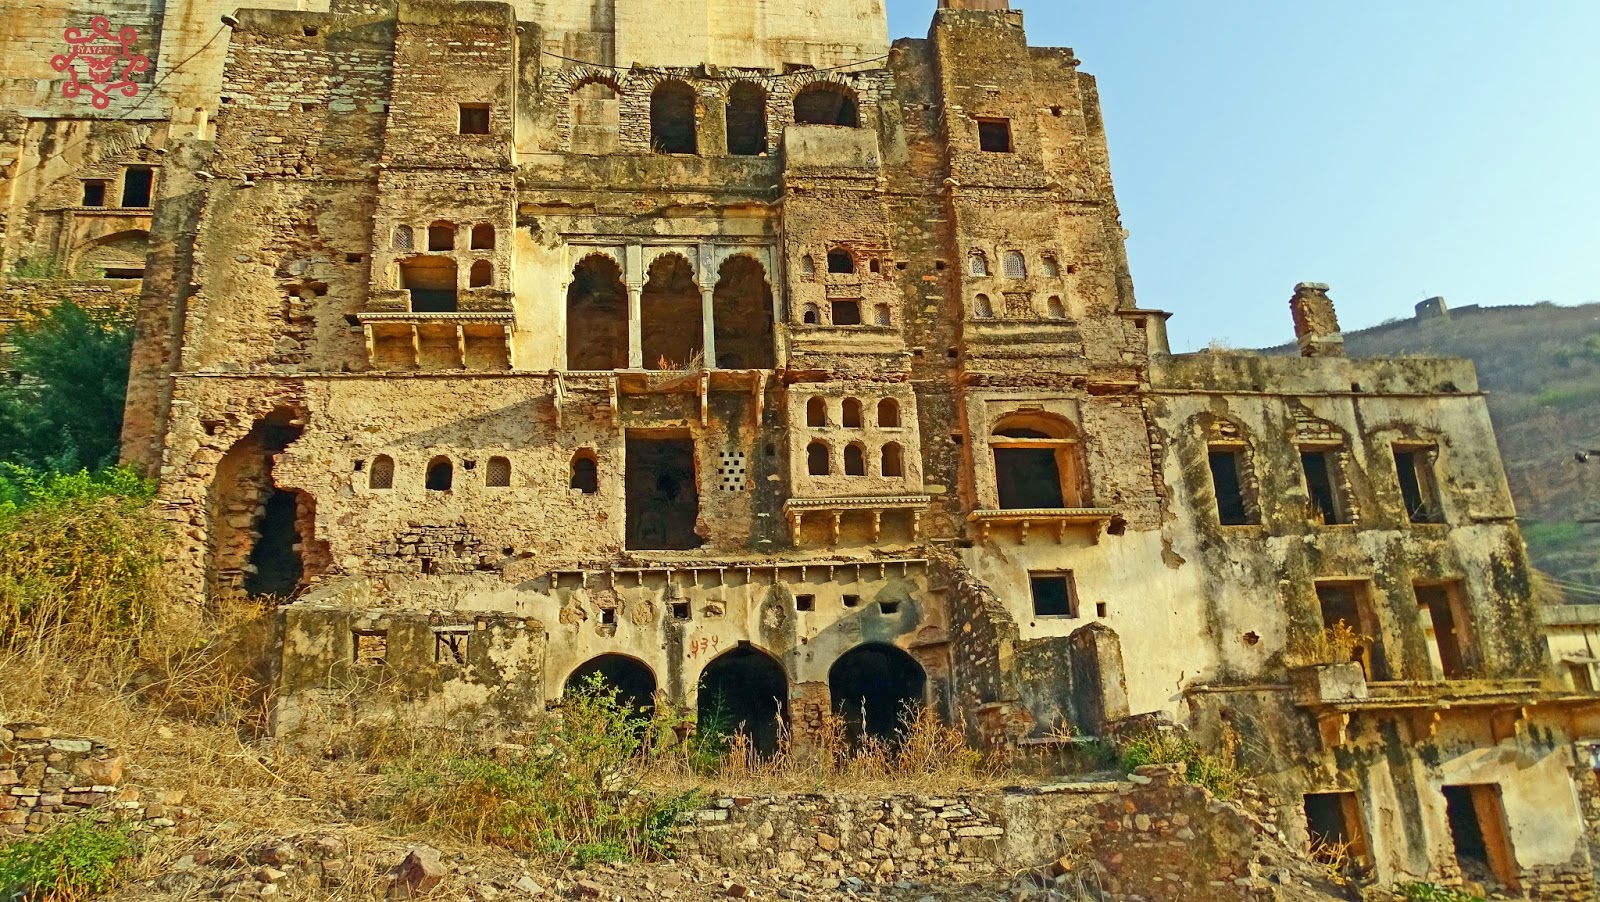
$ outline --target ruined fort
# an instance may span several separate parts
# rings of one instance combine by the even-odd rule
[[[1600,827],[1600,716],[1587,664],[1556,673],[1483,395],[1466,360],[1347,358],[1328,285],[1283,286],[1299,357],[1169,352],[1165,312],[1135,299],[1095,82],[1070,49],[1029,46],[1022,13],[1003,0],[942,0],[925,38],[890,41],[882,0],[513,0],[311,0],[294,4],[44,0],[10,20],[0,72],[0,261],[14,272],[55,272],[47,292],[12,278],[0,317],[21,317],[40,294],[136,306],[138,327],[124,434],[125,460],[159,482],[160,505],[182,536],[174,573],[194,599],[276,599],[273,729],[285,742],[310,742],[332,722],[402,705],[423,720],[536,718],[572,684],[597,673],[627,694],[744,724],[758,745],[804,744],[825,713],[839,712],[855,734],[890,735],[907,703],[925,703],[979,744],[1047,757],[1080,740],[1163,719],[1241,754],[1273,795],[1275,825],[1296,842],[1343,842],[1381,881],[1466,879],[1539,900],[1593,900]],[[102,108],[62,94],[61,33],[99,14],[138,31],[133,48],[151,63]]]

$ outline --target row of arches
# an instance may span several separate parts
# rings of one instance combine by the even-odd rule
[[[457,249],[458,225],[448,221],[440,220],[432,223],[425,229],[426,248],[417,247],[415,231],[410,225],[397,225],[391,235],[391,248],[400,251],[422,250],[433,251],[451,251]],[[468,238],[468,248],[472,250],[494,250],[497,242],[496,228],[490,223],[479,223],[471,226]]]
[[[1037,315],[1031,296],[1025,293],[1018,295],[1006,294],[1006,308],[997,312],[995,305],[987,294],[979,293],[974,298],[973,308],[974,316],[978,319],[992,319],[1001,314],[1009,318],[1032,318]],[[1046,304],[1046,318],[1053,320],[1068,320],[1068,313],[1065,303],[1060,296],[1053,295],[1048,298]]]
[[[630,295],[618,262],[609,255],[597,252],[584,257],[575,267],[567,298],[567,370],[602,371],[630,368]],[[646,369],[679,370],[692,369],[705,355],[705,298],[688,260],[680,254],[666,253],[652,261],[639,297],[641,364]],[[769,369],[775,366],[773,295],[763,264],[748,254],[736,254],[722,263],[711,296],[711,326],[716,355],[715,366],[724,369]]]
[[[1000,270],[1003,278],[1013,280],[1021,280],[1029,277],[1030,271],[1026,256],[1022,250],[1005,250],[1000,257]],[[975,277],[990,277],[992,273],[988,255],[984,250],[974,249],[968,253],[968,275]],[[1043,254],[1040,259],[1040,274],[1046,278],[1059,278],[1062,270],[1057,256],[1053,254]]]
[[[788,727],[789,676],[780,662],[769,654],[744,642],[711,661],[700,675],[697,692],[697,722],[699,729],[730,733],[744,731],[763,755],[777,752],[780,736]],[[903,724],[908,710],[927,703],[927,678],[923,667],[910,655],[894,645],[871,643],[854,648],[836,660],[827,674],[832,711],[843,720],[852,743],[866,736],[892,740]],[[584,663],[570,674],[563,687],[569,693],[596,682],[617,692],[619,702],[643,711],[653,708],[660,687],[652,670],[640,660],[621,654],[605,654]]]
[[[570,92],[569,107],[572,129],[571,147],[575,153],[601,154],[619,150],[622,87],[606,77],[594,76],[580,81]],[[650,148],[654,153],[696,155],[700,153],[701,98],[694,85],[679,79],[666,79],[655,84],[649,100]],[[740,80],[728,90],[723,108],[727,154],[731,156],[759,156],[770,152],[769,118],[770,96],[758,81]],[[792,98],[793,120],[796,124],[860,127],[859,97],[849,86],[829,81],[815,81],[801,88]]]
[[[845,445],[842,455],[842,475],[856,477],[872,475],[888,478],[904,477],[904,453],[901,444],[893,442],[884,444],[879,450],[877,472],[869,475],[867,459],[868,455],[866,444],[858,441]],[[812,476],[827,476],[834,475],[836,468],[831,446],[826,442],[819,439],[811,442],[807,448],[807,473]]]
[[[872,424],[878,428],[901,428],[900,404],[895,398],[884,398],[876,406],[876,421]],[[864,428],[866,424],[863,416],[864,406],[862,400],[848,396],[842,401],[839,425],[845,428]],[[829,426],[828,400],[819,396],[808,400],[806,409],[807,423],[809,427],[819,428]]]
[[[598,469],[596,456],[591,449],[579,449],[571,460],[569,471],[569,488],[585,494],[596,494],[598,490]],[[393,490],[395,484],[396,464],[394,458],[380,453],[369,462],[358,462],[357,469],[366,468],[368,489],[375,491]],[[424,487],[431,491],[452,491],[454,482],[455,464],[449,457],[440,455],[431,458],[424,472]],[[488,458],[484,473],[484,485],[491,488],[508,487],[512,484],[512,465],[509,458],[499,455]],[[470,469],[477,467],[474,461],[464,465]]]

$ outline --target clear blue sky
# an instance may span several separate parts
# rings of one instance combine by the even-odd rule
[[[1415,301],[1441,294],[1453,305],[1600,302],[1600,0],[1398,0],[1327,3],[1257,0],[1211,3],[1144,0],[1012,0],[1025,13],[1030,44],[1071,47],[1099,82],[1140,305],[1171,310],[1173,350],[1194,350],[1215,339],[1242,348],[1292,340],[1287,300],[1296,281],[1328,282],[1346,330],[1410,314]],[[892,35],[924,36],[935,0],[888,0]]]

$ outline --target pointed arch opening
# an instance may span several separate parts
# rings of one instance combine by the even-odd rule
[[[723,369],[772,369],[775,365],[775,345],[773,311],[773,293],[763,265],[750,255],[738,254],[723,262],[713,294],[713,320],[717,367]]]
[[[641,298],[641,316],[644,364],[647,369],[674,371],[698,369],[702,363],[704,343],[702,297],[689,261],[679,254],[669,253],[658,257],[651,265]]]
[[[831,456],[827,444],[820,441],[814,441],[807,446],[807,460],[808,474],[812,476],[831,476]]]
[[[618,703],[636,712],[647,713],[653,709],[658,683],[653,671],[641,661],[622,654],[604,654],[589,660],[574,670],[564,684],[564,695],[582,690],[597,689],[602,692],[615,692]]]
[[[665,154],[698,154],[696,122],[697,97],[693,87],[676,79],[663,81],[656,86],[651,97],[651,144],[654,152]]]
[[[768,152],[767,94],[757,83],[749,81],[738,81],[730,88],[726,114],[727,148],[729,154],[737,156],[758,156]]]
[[[798,124],[860,127],[859,104],[856,93],[846,86],[831,82],[813,82],[800,90],[794,100],[794,121]]]
[[[453,487],[453,463],[447,456],[434,457],[429,463],[425,473],[425,488],[430,491],[449,492]]]
[[[574,278],[568,290],[566,332],[567,370],[602,371],[628,368],[629,330],[629,301],[620,266],[608,255],[591,253],[574,268]]]
[[[870,644],[858,647],[839,658],[829,670],[829,686],[834,712],[845,721],[847,738],[854,744],[868,736],[887,741],[896,740],[904,726],[926,700],[927,677],[923,667],[905,651],[888,644]]]
[[[904,476],[903,454],[901,446],[896,443],[888,443],[883,448],[881,454],[881,475],[890,478],[899,478]]]
[[[782,665],[771,656],[747,644],[742,644],[713,660],[701,674],[698,690],[697,729],[709,734],[726,736],[741,732],[747,735],[760,756],[769,757],[778,752],[780,736],[788,730],[788,677]]]

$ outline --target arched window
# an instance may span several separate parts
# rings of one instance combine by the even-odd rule
[[[825,443],[818,441],[810,444],[807,449],[807,463],[809,476],[827,476],[831,474],[831,464],[829,448]]]
[[[617,262],[605,254],[593,253],[581,260],[574,270],[573,279],[568,289],[566,313],[566,333],[567,369],[573,371],[604,371],[628,368],[629,338],[629,296]]]
[[[1025,257],[1021,251],[1012,250],[1004,253],[1002,260],[1002,269],[1006,279],[1027,279],[1027,266]]]
[[[704,348],[703,295],[690,262],[680,253],[667,253],[658,257],[649,265],[648,278],[643,287],[640,300],[643,363],[646,368],[671,371],[685,371],[701,367]]]
[[[817,305],[807,303],[803,309],[802,320],[803,324],[810,325],[821,325],[820,310]]]
[[[866,476],[865,447],[859,443],[851,443],[844,450],[844,467],[846,476]]]
[[[414,246],[414,239],[412,227],[405,225],[400,225],[395,228],[392,235],[392,247],[397,250],[412,250]]]
[[[846,398],[843,403],[842,414],[842,425],[846,428],[862,428],[862,403],[856,398]]]
[[[986,255],[981,251],[974,251],[969,254],[969,275],[976,277],[987,277],[990,273]]]
[[[454,250],[456,228],[454,224],[442,220],[431,224],[428,228],[428,251],[445,251]]]
[[[877,326],[892,326],[892,316],[890,307],[886,304],[877,304],[874,309],[874,321]]]
[[[826,406],[826,400],[820,397],[814,397],[807,402],[807,425],[811,427],[823,427],[827,425]]]
[[[847,250],[836,248],[828,252],[828,272],[834,274],[852,274],[857,271],[853,257]]]
[[[718,368],[772,369],[775,365],[773,293],[763,265],[751,255],[740,253],[729,258],[718,268],[718,279],[713,289],[713,325]]]
[[[798,93],[794,100],[795,123],[802,124],[860,127],[859,105],[854,91],[843,85],[820,81],[809,84]]]
[[[494,456],[489,459],[485,473],[485,484],[489,487],[509,487],[511,483],[512,467],[508,458],[501,456]]]
[[[1053,255],[1046,255],[1042,257],[1041,262],[1043,275],[1048,278],[1058,278],[1060,275],[1060,270],[1058,258]]]
[[[666,154],[698,154],[696,123],[697,98],[694,89],[682,81],[668,80],[658,84],[651,96],[651,143],[654,152]]]
[[[999,508],[1004,509],[1048,509],[1081,508],[1089,505],[1083,484],[1076,428],[1059,417],[1038,413],[1019,413],[1003,418],[995,427],[989,440],[993,451]]]
[[[573,154],[600,155],[615,153],[619,146],[620,114],[619,91],[617,87],[602,80],[582,82],[574,88],[570,96],[571,147]]]
[[[493,281],[493,266],[491,262],[486,260],[480,260],[473,263],[469,272],[469,287],[475,288],[492,286]]]
[[[988,319],[994,316],[992,305],[990,300],[986,294],[978,294],[975,299],[975,314],[977,318],[984,319]]]
[[[371,463],[369,471],[369,489],[376,490],[391,490],[393,486],[395,464],[392,458],[386,455],[378,455]]]
[[[730,155],[741,156],[757,156],[766,153],[768,149],[767,116],[767,94],[757,83],[750,81],[738,81],[730,90],[726,112],[727,150]]]
[[[431,491],[451,491],[453,483],[453,465],[449,458],[441,456],[431,460],[427,467],[425,479],[425,488]]]
[[[880,401],[877,414],[877,425],[881,428],[897,428],[901,426],[899,404],[895,399],[887,398]]]
[[[470,238],[470,248],[476,250],[493,250],[496,245],[496,231],[493,225],[481,222],[473,227]]]
[[[1049,318],[1060,320],[1066,318],[1066,310],[1062,299],[1058,296],[1053,296],[1048,299],[1048,304],[1047,309]]]
[[[895,478],[904,476],[902,447],[896,443],[889,443],[882,448],[881,461],[881,476]]]
[[[585,449],[576,453],[571,461],[570,472],[569,488],[585,494],[596,494],[598,490],[598,481],[597,462],[592,453]]]
[[[804,255],[800,262],[801,274],[805,276],[814,276],[816,273],[816,266],[815,259],[809,255]]]

